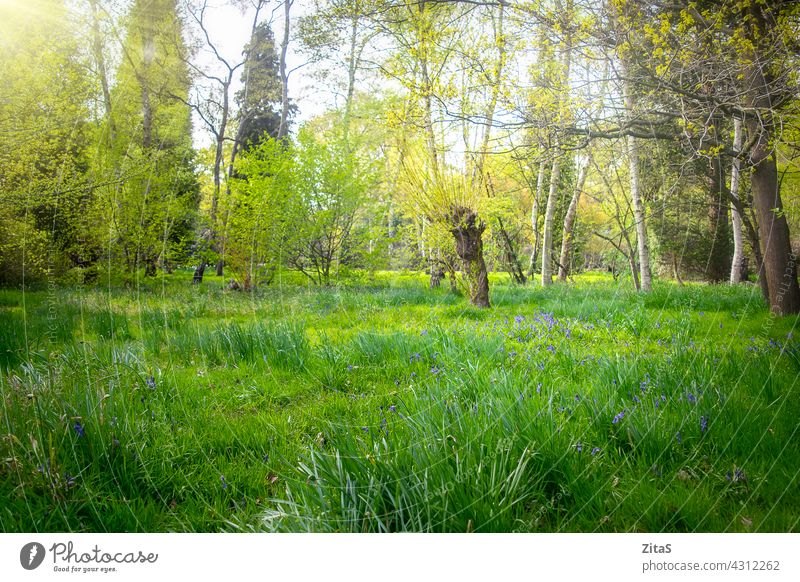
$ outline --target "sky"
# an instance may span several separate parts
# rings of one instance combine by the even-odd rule
[[[216,44],[222,56],[231,63],[239,63],[243,49],[249,38],[255,11],[252,7],[245,12],[224,0],[209,0],[204,21],[212,41]],[[295,117],[295,127],[307,120],[323,112],[334,104],[335,97],[330,90],[323,86],[311,75],[312,69],[307,63],[308,58],[297,50],[297,43],[291,30],[291,38],[287,55],[287,68],[291,71],[289,79],[289,96],[300,109]],[[278,45],[283,37],[283,8],[280,0],[272,0],[261,12],[261,21],[270,21]],[[209,145],[212,139],[199,119],[194,119],[194,140],[196,145],[203,146]],[[297,19],[303,15],[309,6],[309,0],[295,0],[292,9],[292,26],[295,31]],[[199,65],[213,68],[216,63],[215,57],[208,49],[197,54],[197,61]],[[241,77],[238,73],[231,91],[232,96],[241,86]],[[198,0],[194,0],[192,4],[198,4]]]

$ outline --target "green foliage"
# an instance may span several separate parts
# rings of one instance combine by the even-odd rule
[[[185,46],[174,0],[134,3],[127,24],[127,35],[122,46],[123,57],[112,92],[113,114],[117,129],[114,141],[107,144],[110,154],[99,162],[98,173],[112,173],[121,177],[120,184],[113,184],[104,190],[102,204],[105,221],[112,226],[108,252],[132,272],[145,265],[147,274],[154,275],[158,263],[167,266],[173,261],[185,260],[194,238],[194,217],[199,201],[199,188],[195,175],[189,109],[187,105],[189,86]]]
[[[0,106],[0,192],[0,283],[19,283],[24,277],[29,281],[57,276],[70,267],[89,263],[96,259],[97,243],[91,228],[93,194],[87,183],[88,148],[91,135],[87,97],[90,87],[86,79],[75,23],[69,18],[61,0],[34,0],[23,10],[17,10],[13,2],[0,5]]]
[[[376,235],[370,228],[369,217],[362,212],[367,193],[377,184],[371,165],[340,142],[326,143],[306,130],[301,130],[295,143],[264,138],[260,144],[242,156],[238,167],[243,179],[237,183],[230,220],[229,251],[232,266],[248,288],[252,285],[271,281],[277,269],[284,267],[301,272],[316,284],[328,285],[343,266],[360,267],[370,264],[370,239]]]

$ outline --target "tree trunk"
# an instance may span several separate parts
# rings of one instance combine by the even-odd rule
[[[559,263],[559,270],[558,277],[559,281],[565,281],[569,272],[569,267],[572,243],[572,239],[577,209],[588,171],[589,163],[588,159],[585,164],[581,166],[579,172],[575,190],[569,205],[564,221],[562,244]]]
[[[744,241],[742,229],[742,219],[736,204],[732,202],[731,207],[733,230],[733,239],[734,245],[730,276],[730,284],[737,284],[741,282],[743,268],[744,250]],[[740,161],[738,157],[734,157],[732,165],[731,178],[730,195],[732,199],[739,200]],[[742,120],[738,117],[734,119],[734,131],[733,148],[735,156],[739,155],[742,145]]]
[[[459,294],[458,284],[456,271],[453,265],[453,261],[449,257],[445,265],[447,272],[451,292],[455,294]]]
[[[759,274],[766,282],[769,298],[770,310],[778,316],[800,312],[800,289],[797,278],[796,259],[792,251],[788,225],[784,213],[778,185],[776,161],[769,142],[768,130],[756,118],[747,121],[749,135],[762,134],[751,155],[752,159],[757,160],[751,174],[751,186],[760,235],[760,244],[763,257],[763,269]]]
[[[728,216],[727,210],[730,202],[730,195],[727,187],[721,154],[717,153],[711,156],[706,167],[706,174],[709,196],[708,216],[711,241],[705,272],[706,279],[712,283],[720,283],[728,277],[730,272],[730,242]],[[709,123],[706,134],[710,137],[708,141],[700,145],[701,149],[710,148],[715,149],[719,147],[719,121],[715,119]]]
[[[684,286],[684,283],[681,277],[678,263],[677,258],[674,253],[672,256],[672,264],[674,276],[679,286]]]
[[[490,307],[488,278],[488,274],[483,256],[482,235],[486,226],[480,221],[473,210],[462,207],[453,208],[451,220],[453,227],[451,231],[455,239],[457,253],[462,262],[463,271],[468,284],[471,304],[478,307]]]
[[[284,0],[284,25],[283,38],[281,44],[281,49],[279,67],[281,82],[281,112],[280,123],[277,136],[279,140],[284,138],[288,132],[288,119],[289,109],[288,86],[288,73],[286,60],[290,35],[290,10],[294,0]]]
[[[546,169],[546,165],[545,161],[541,161],[539,166],[536,189],[532,202],[531,219],[533,234],[532,248],[531,252],[529,268],[529,276],[533,277],[538,256],[538,252],[541,241],[541,233],[538,223],[538,218],[540,210],[539,206],[541,202],[543,192]]]
[[[205,269],[206,267],[206,261],[202,258],[200,262],[194,271],[192,283],[194,284],[198,284],[202,283]]]
[[[753,48],[750,57],[751,65],[747,73],[748,105],[758,113],[747,117],[746,124],[750,140],[753,144],[750,155],[753,165],[751,173],[751,187],[763,257],[763,271],[759,276],[764,276],[768,292],[770,310],[778,316],[800,312],[800,286],[798,285],[796,259],[791,247],[790,233],[783,208],[778,181],[777,166],[772,140],[774,135],[771,105],[773,97],[772,79],[768,77],[770,68],[763,55],[770,48],[761,46],[771,38],[768,33],[772,23],[768,21],[761,5],[754,3],[747,8],[751,16],[747,28]]]
[[[639,259],[639,266],[641,278],[641,291],[650,292],[652,287],[651,280],[650,258],[648,244],[644,205],[641,196],[639,172],[639,152],[637,138],[628,134],[627,139],[630,175],[631,196],[637,235],[637,244]],[[626,114],[629,119],[633,117],[634,102],[630,85],[627,81],[623,83]],[[621,74],[625,77],[627,68],[623,65]]]
[[[498,216],[497,221],[499,234],[503,243],[507,266],[513,280],[516,284],[523,285],[527,282],[521,263],[519,259],[512,240],[507,231],[501,218]]]
[[[98,69],[98,76],[101,84],[105,114],[109,127],[109,141],[112,148],[116,140],[116,126],[112,112],[112,103],[104,54],[103,53],[103,41],[100,30],[100,25],[97,0],[90,0],[90,4],[92,15],[92,42],[94,59]]]
[[[553,160],[550,180],[550,184],[544,221],[542,249],[542,257],[541,282],[542,286],[548,286],[552,284],[553,261],[552,253],[553,239],[553,228],[556,206],[556,201],[561,168],[560,157],[557,153]]]

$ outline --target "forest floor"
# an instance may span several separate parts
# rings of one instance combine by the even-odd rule
[[[771,317],[756,287],[657,283],[653,292],[643,296],[602,274],[582,275],[571,285],[516,287],[493,275],[491,310],[477,310],[446,289],[428,291],[423,275],[381,274],[365,284],[328,288],[273,286],[253,295],[224,291],[218,278],[191,287],[189,273],[179,273],[138,288],[0,290],[0,530],[5,531],[533,531],[780,531],[800,531],[800,349],[798,319]]]

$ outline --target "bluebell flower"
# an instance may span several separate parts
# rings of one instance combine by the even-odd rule
[[[353,366],[352,365],[348,365],[347,368],[348,371],[352,371],[353,370]]]
[[[555,347],[552,345],[548,345],[546,349],[552,353],[555,353]]]
[[[80,422],[75,422],[75,423],[73,427],[76,432],[78,436],[78,438],[84,437],[85,435],[84,427],[82,426]]]
[[[516,315],[514,319],[517,324],[521,324],[525,319],[524,316],[520,315]]]
[[[705,416],[701,416],[700,421],[700,429],[701,433],[705,432],[707,428],[707,419]]]
[[[682,433],[678,432],[676,434],[676,439],[679,445],[680,444],[682,443],[682,439],[681,434]]]
[[[621,411],[613,418],[612,423],[613,424],[617,424],[623,419],[625,415],[625,410]]]
[[[394,405],[390,405],[388,409],[391,412],[396,412],[396,406]]]
[[[361,429],[363,432],[367,433],[369,432],[369,428],[366,426],[362,426]]]
[[[221,475],[220,477],[223,490],[228,488],[228,484],[226,480],[224,475]]]
[[[151,374],[146,380],[146,384],[150,389],[155,390],[156,388],[156,383],[154,378]]]
[[[541,393],[542,385],[542,383],[538,383],[536,389],[536,393],[539,394]]]
[[[594,447],[591,451],[591,455],[593,455],[593,456],[601,452],[601,449],[598,447]]]
[[[687,399],[690,403],[694,404],[698,401],[697,400],[694,394],[690,392],[688,393],[687,394]]]
[[[427,335],[428,333],[427,329],[423,329],[422,331],[421,329],[421,335]]]
[[[577,452],[582,452],[582,442],[581,444],[580,442],[575,445]]]

